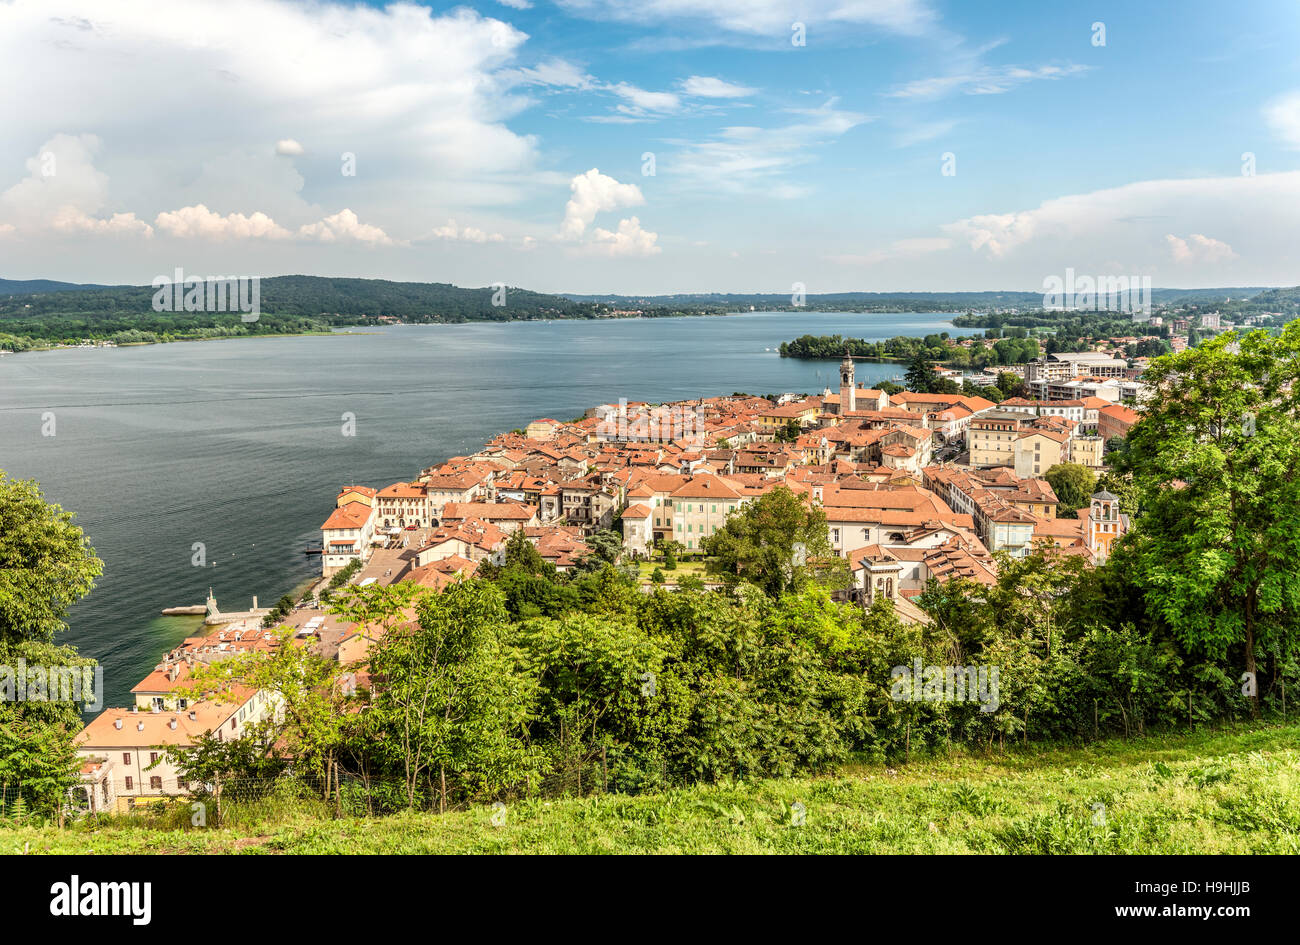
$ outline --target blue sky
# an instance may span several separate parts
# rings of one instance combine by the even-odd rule
[[[143,283],[180,265],[191,273],[260,274],[299,272],[510,285],[571,292],[788,291],[798,281],[810,291],[1036,288],[1062,272],[1150,275],[1157,286],[1300,284],[1295,235],[1300,218],[1300,5],[1293,3],[948,3],[919,0],[725,0],[707,5],[676,0],[518,0],[451,5],[302,3],[277,0],[15,0],[0,4],[0,77],[13,113],[0,144],[0,276]]]

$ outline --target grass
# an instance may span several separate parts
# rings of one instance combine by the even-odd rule
[[[706,572],[704,559],[693,559],[685,560],[679,557],[675,571],[664,568],[662,556],[649,561],[638,561],[639,579],[644,583],[649,582],[653,572],[657,567],[662,571],[667,584],[674,584],[681,576],[692,575],[705,580]]]
[[[300,804],[286,812],[241,811],[239,827],[164,829],[125,817],[92,826],[0,828],[0,853],[491,853],[1105,853],[1128,854],[1197,853],[1300,853],[1300,726],[1259,725],[1220,731],[1100,742],[1086,747],[1025,749],[994,755],[964,753],[892,767],[851,763],[830,776],[697,786],[649,796],[607,796],[514,803],[502,813],[486,806],[442,815],[406,813],[377,819],[329,819],[317,803]]]

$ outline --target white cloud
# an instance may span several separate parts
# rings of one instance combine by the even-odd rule
[[[417,214],[525,200],[548,176],[538,170],[538,138],[511,130],[508,122],[530,104],[507,74],[527,36],[508,24],[460,6],[441,13],[415,3],[393,2],[381,7],[341,2],[294,3],[283,0],[152,0],[99,4],[81,0],[10,0],[0,3],[0,89],[39,88],[40,95],[8,96],[0,144],[0,169],[16,166],[55,131],[90,129],[112,146],[99,172],[87,161],[72,199],[54,199],[53,190],[70,191],[78,162],[60,160],[59,176],[50,184],[0,178],[0,191],[9,186],[0,219],[26,232],[32,222],[12,218],[22,208],[47,221],[66,203],[94,220],[129,205],[144,219],[185,206],[257,208],[292,231],[321,219],[325,207],[349,206],[380,228]],[[315,205],[302,201],[293,172],[299,163],[311,174]],[[343,152],[355,153],[360,170],[355,178],[338,173]]]
[[[657,234],[643,229],[638,218],[635,216],[619,221],[617,231],[611,231],[601,228],[594,228],[592,239],[587,245],[592,252],[613,256],[648,256],[660,253],[661,249],[657,244]]]
[[[813,37],[820,26],[828,36],[844,25],[859,25],[904,35],[918,35],[932,28],[938,18],[925,0],[805,0],[794,9],[787,0],[712,0],[703,4],[693,0],[559,0],[559,4],[571,13],[606,19],[645,24],[663,24],[679,30],[683,21],[692,20],[731,32],[756,36],[789,37],[793,21],[804,22]]]
[[[386,246],[405,245],[400,241],[392,239],[380,228],[372,225],[360,223],[356,214],[347,208],[318,222],[301,226],[298,232],[300,237],[327,242],[355,242],[375,246]]]
[[[1165,239],[1175,261],[1181,263],[1213,263],[1235,258],[1236,254],[1228,244],[1202,234],[1192,233],[1186,240],[1171,234],[1166,234]]]
[[[1273,131],[1293,148],[1300,148],[1300,89],[1286,94],[1269,103],[1264,110],[1266,120]]]
[[[589,89],[595,85],[595,79],[574,63],[558,58],[550,58],[533,66],[502,72],[501,76],[505,79],[523,84],[580,90]]]
[[[575,176],[570,183],[572,195],[565,208],[565,216],[560,228],[560,237],[567,239],[579,239],[600,212],[626,207],[643,205],[645,200],[640,188],[633,184],[622,183],[611,177],[600,173],[595,167],[582,174]]]
[[[972,95],[1001,94],[1026,83],[1038,80],[1054,80],[1087,72],[1089,67],[1072,63],[1061,66],[1047,65],[1030,68],[1017,66],[983,67],[947,75],[911,81],[887,93],[888,97],[906,99],[932,99],[956,92]]]
[[[619,106],[619,110],[632,117],[669,114],[677,111],[681,106],[680,98],[676,94],[668,92],[656,92],[643,89],[625,82],[621,82],[614,85],[608,86],[608,90],[625,100],[628,104]]]
[[[497,0],[503,5],[518,10],[526,10],[532,7],[530,0]]]
[[[34,233],[46,230],[62,234],[131,235],[152,236],[152,228],[129,212],[117,212],[106,218],[95,216],[104,210],[109,200],[109,177],[94,166],[94,155],[100,148],[100,140],[93,134],[74,135],[57,134],[41,145],[36,154],[25,161],[29,175],[0,194],[0,221],[11,229]]]
[[[169,236],[213,240],[284,239],[290,238],[291,233],[263,212],[258,211],[249,215],[233,212],[225,216],[212,211],[202,203],[158,214],[154,225]]]
[[[134,236],[153,237],[153,229],[146,223],[136,218],[134,213],[116,213],[107,219],[93,218],[68,205],[55,212],[50,222],[53,230],[66,234],[82,234],[113,237]]]
[[[715,77],[697,76],[691,76],[681,81],[680,85],[684,93],[690,96],[709,98],[720,98],[724,99],[746,97],[754,94],[757,90],[753,88],[730,82]]]
[[[818,108],[788,110],[798,118],[783,126],[765,128],[753,126],[729,126],[711,138],[700,141],[675,141],[683,147],[671,160],[659,162],[661,171],[684,180],[690,185],[732,194],[759,193],[782,199],[801,197],[809,191],[804,183],[790,183],[784,176],[792,168],[814,161],[814,149],[838,138],[853,128],[871,120],[871,116],[838,109],[834,98]]]
[[[428,237],[434,239],[475,243],[503,242],[505,238],[501,233],[490,233],[475,227],[461,227],[451,218],[445,226],[433,228]]]

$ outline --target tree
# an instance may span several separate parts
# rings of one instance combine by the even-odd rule
[[[409,806],[415,806],[423,785],[429,783],[443,811],[450,801],[493,793],[521,778],[528,771],[528,754],[523,739],[531,695],[527,681],[512,671],[502,637],[508,620],[501,591],[488,581],[458,581],[437,594],[425,594],[417,601],[418,621],[386,633],[372,651],[371,665],[377,681],[372,701],[373,724],[387,735],[385,748],[403,773]]]
[[[1051,486],[1060,503],[1057,511],[1058,517],[1066,518],[1074,516],[1075,511],[1089,504],[1091,497],[1096,491],[1097,478],[1094,472],[1087,467],[1076,463],[1060,463],[1054,465],[1047,470],[1044,477]]]
[[[1139,498],[1130,545],[1136,580],[1144,591],[1151,616],[1165,623],[1188,650],[1213,659],[1236,661],[1258,688],[1260,654],[1292,654],[1297,642],[1293,616],[1300,601],[1300,397],[1300,323],[1291,322],[1278,337],[1258,330],[1239,338],[1231,332],[1153,362],[1146,376],[1152,394],[1143,417],[1128,433],[1128,449],[1117,468],[1131,472]],[[1253,711],[1258,713],[1259,695],[1245,682]]]
[[[802,433],[802,427],[797,419],[792,418],[787,420],[784,426],[776,431],[774,438],[775,442],[788,443],[795,442]]]
[[[927,393],[931,391],[935,381],[935,375],[928,361],[923,354],[918,352],[912,359],[904,378],[905,389],[920,393]]]
[[[36,481],[11,480],[0,470],[0,642],[12,644],[27,640],[51,643],[57,633],[67,628],[63,620],[72,604],[88,593],[102,570],[102,562],[95,555],[81,529],[72,523],[72,514],[45,502]]]
[[[621,534],[611,529],[603,529],[586,538],[586,544],[592,553],[599,561],[611,564],[616,564],[623,550],[623,540]]]
[[[1024,397],[1027,393],[1023,379],[1014,373],[1008,372],[999,372],[997,386],[1008,398],[1017,397]]]
[[[709,556],[705,569],[731,587],[746,582],[756,585],[772,596],[795,590],[811,579],[836,587],[846,586],[848,577],[847,564],[830,546],[825,512],[783,486],[779,486],[728,517],[721,529],[703,539],[702,545]]]

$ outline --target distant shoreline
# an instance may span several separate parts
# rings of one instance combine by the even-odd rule
[[[7,352],[4,357],[39,352],[87,350],[140,347],[190,342],[245,340],[262,338],[325,337],[349,334],[373,334],[378,329],[394,327],[443,327],[452,325],[500,324],[571,322],[597,322],[683,318],[724,317],[771,314],[776,315],[802,314],[813,315],[901,315],[922,316],[926,315],[955,316],[965,312],[853,311],[790,308],[746,311],[681,312],[665,315],[649,315],[645,314],[586,317],[467,319],[459,321],[403,322],[375,325],[362,323],[336,326],[328,331],[256,333],[202,337],[183,337],[154,341],[135,341],[98,345],[48,345]]]

